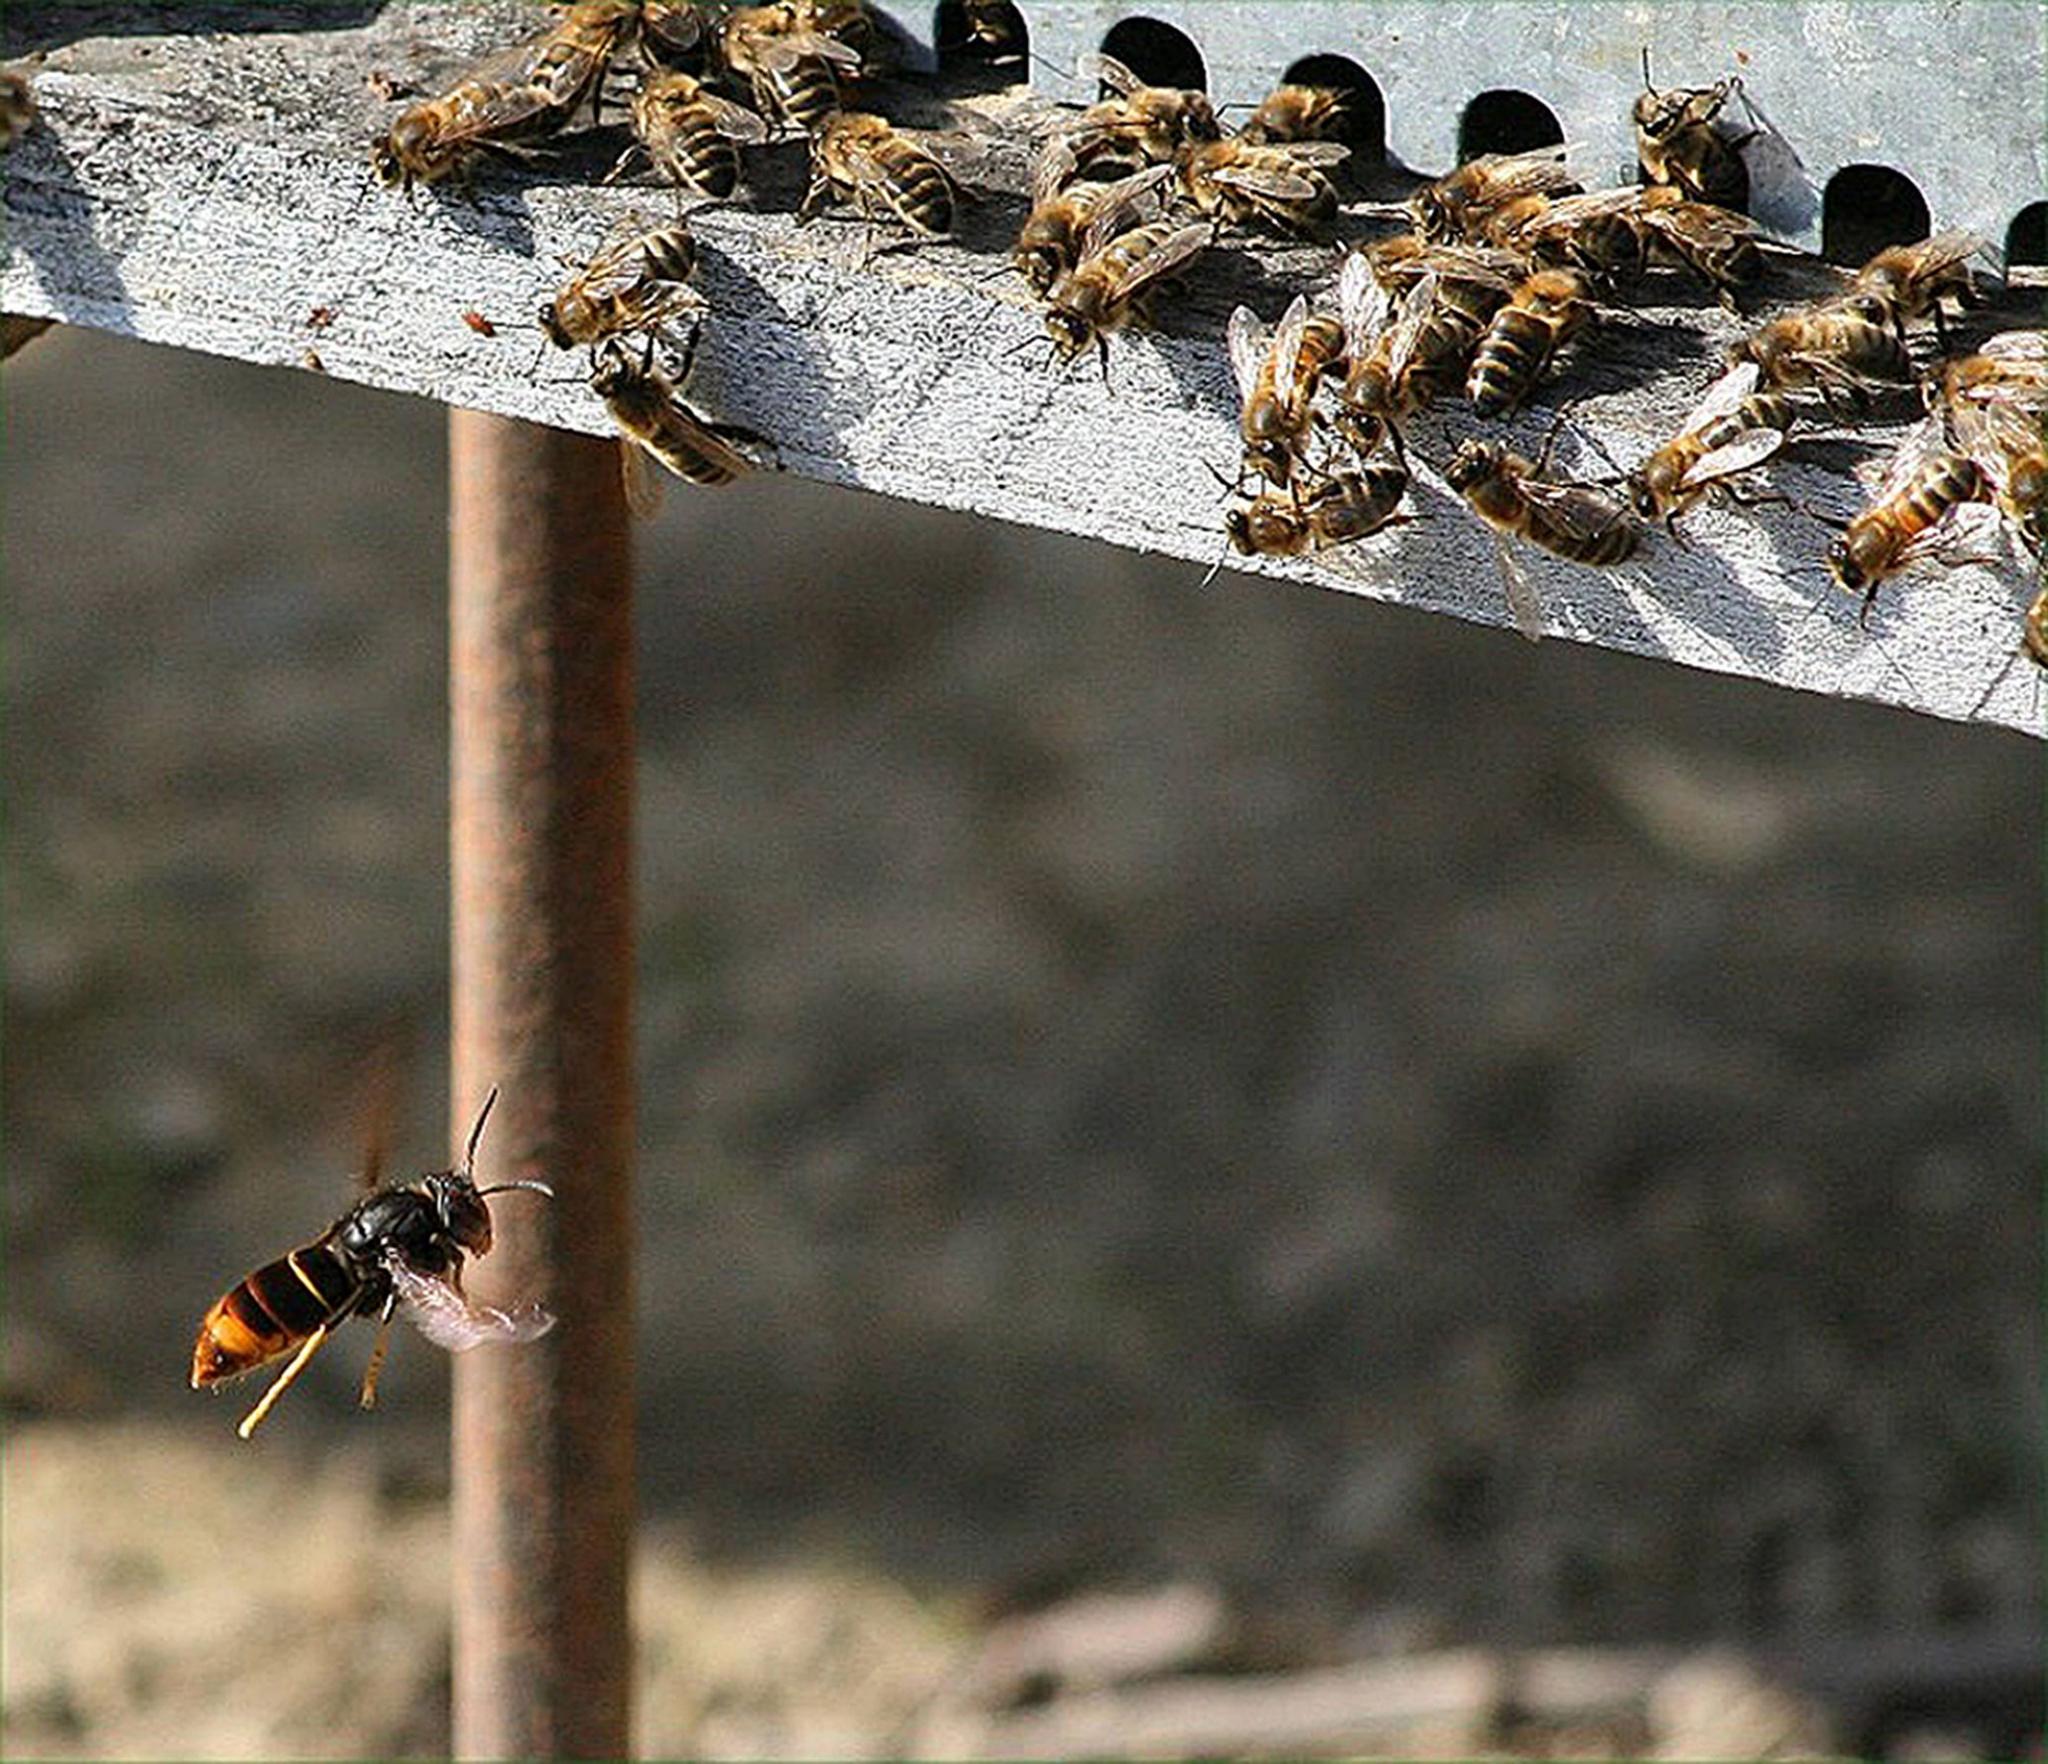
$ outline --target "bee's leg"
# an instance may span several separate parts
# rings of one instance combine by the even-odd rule
[[[388,1297],[380,1312],[378,1333],[366,1367],[359,1398],[360,1408],[371,1409],[375,1408],[377,1385],[388,1347],[389,1330],[398,1295],[394,1290]]]
[[[290,1363],[237,1428],[238,1436],[245,1440],[249,1439],[274,1405],[296,1379],[314,1354],[324,1343],[331,1331],[331,1323],[323,1322],[306,1340]]]
[[[1105,388],[1110,387],[1109,364],[1109,348],[1106,334],[1098,329],[1095,340],[1098,352],[1101,375]]]
[[[1938,294],[1932,303],[1931,312],[1940,352],[1946,356],[1950,351],[1950,342],[1941,300]]]
[[[628,166],[637,156],[645,156],[645,148],[641,142],[634,140],[622,152],[612,168],[600,181],[601,185],[610,185],[616,182],[625,172]]]

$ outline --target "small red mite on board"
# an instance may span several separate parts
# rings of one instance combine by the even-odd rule
[[[464,323],[475,332],[486,337],[493,337],[497,335],[496,328],[490,320],[480,313],[473,310],[465,310],[461,315]]]
[[[337,309],[329,304],[312,308],[305,321],[308,328],[323,330],[332,324],[337,316]]]

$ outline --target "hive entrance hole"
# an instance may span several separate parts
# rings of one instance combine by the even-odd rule
[[[1496,89],[1480,93],[1467,104],[1459,122],[1458,155],[1460,164],[1487,153],[1514,154],[1564,143],[1562,124],[1548,106],[1531,94],[1514,89]]]
[[[1117,23],[1105,34],[1100,45],[1101,53],[1123,63],[1141,82],[1166,87],[1206,90],[1206,66],[1193,40],[1171,24],[1143,17],[1129,17]],[[1111,95],[1105,86],[1103,96]]]
[[[1887,166],[1860,164],[1841,167],[1829,180],[1822,200],[1822,257],[1839,265],[1859,265],[1887,246],[1923,241],[1930,235],[1930,214],[1925,200],[1909,178]]]

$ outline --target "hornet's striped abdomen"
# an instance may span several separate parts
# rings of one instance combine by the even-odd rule
[[[324,1239],[302,1247],[256,1270],[214,1304],[203,1321],[195,1344],[191,1382],[197,1388],[240,1375],[292,1350],[323,1323],[335,1319],[359,1294],[362,1284]]]

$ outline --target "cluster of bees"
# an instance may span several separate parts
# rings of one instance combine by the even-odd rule
[[[1511,415],[1584,351],[1604,306],[1627,302],[1653,271],[1690,278],[1733,311],[1765,281],[1771,257],[1743,208],[1755,169],[1798,160],[1733,78],[1705,88],[1655,89],[1646,61],[1632,112],[1643,183],[1586,191],[1560,148],[1478,157],[1399,203],[1353,207],[1401,229],[1343,254],[1328,311],[1301,294],[1271,328],[1240,306],[1226,328],[1243,448],[1224,531],[1241,555],[1327,552],[1406,520],[1413,420],[1433,404],[1462,398],[1481,420]],[[1516,556],[1521,543],[1586,566],[1613,566],[1706,499],[1766,501],[1746,480],[1783,450],[1796,427],[1851,422],[1918,386],[1929,414],[1875,479],[1875,496],[1826,551],[1826,569],[1864,600],[1905,567],[2010,533],[2037,556],[2043,544],[2048,357],[2040,331],[2007,332],[1965,357],[1950,353],[1943,303],[1975,304],[1981,240],[1950,232],[1879,252],[1837,292],[1779,313],[1729,348],[1726,368],[1671,439],[1616,477],[1572,482],[1548,470],[1558,426],[1533,462],[1496,439],[1464,440],[1440,474],[1492,531],[1511,610],[1526,635],[1540,632],[1541,611]],[[572,0],[544,33],[399,116],[374,150],[379,175],[397,186],[445,179],[488,152],[518,155],[617,101],[635,136],[614,177],[641,160],[667,185],[708,201],[733,195],[747,144],[801,137],[811,164],[800,219],[836,202],[909,243],[951,234],[959,196],[989,143],[898,126],[844,104],[873,63],[877,29],[862,0],[782,0],[721,10],[710,0]],[[1326,241],[1342,207],[1332,175],[1352,150],[1349,93],[1284,85],[1233,131],[1201,91],[1152,85],[1100,56],[1101,100],[1066,117],[1037,143],[1029,205],[1010,260],[1039,303],[1055,360],[1070,362],[1144,320],[1159,292],[1232,233]],[[631,217],[542,309],[541,326],[558,346],[591,348],[591,384],[636,450],[695,483],[723,483],[749,466],[748,437],[715,423],[684,396],[702,305],[684,285],[694,258],[686,220],[652,228]],[[970,38],[995,59],[1010,52],[1003,0],[976,0],[962,12]],[[2048,666],[2048,593],[2026,619],[2028,649]],[[1923,367],[1908,328],[1932,320],[1940,353]]]
[[[611,178],[641,163],[680,194],[717,202],[732,197],[742,178],[741,148],[787,138],[807,143],[811,179],[799,213],[806,220],[838,201],[872,223],[893,224],[926,239],[950,234],[954,224],[955,173],[983,151],[977,144],[932,133],[913,134],[844,104],[875,58],[878,30],[863,0],[781,0],[718,11],[690,0],[572,0],[541,33],[472,69],[446,91],[404,110],[372,147],[373,166],[382,183],[404,189],[463,176],[486,156],[525,157],[615,104],[630,120],[633,140]],[[653,227],[633,215],[609,233],[539,313],[542,332],[558,347],[590,349],[590,383],[626,438],[627,496],[642,511],[654,498],[646,458],[692,483],[722,485],[751,468],[750,436],[710,418],[685,396],[704,313],[687,284],[697,256],[686,218]],[[980,0],[966,13],[970,34],[993,56],[1006,17],[998,0]]]

